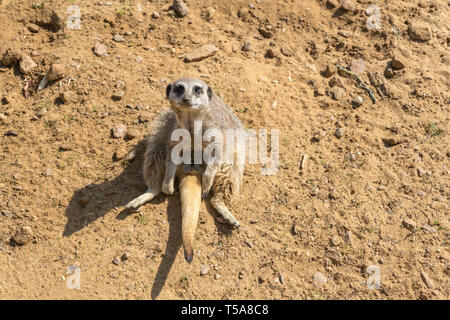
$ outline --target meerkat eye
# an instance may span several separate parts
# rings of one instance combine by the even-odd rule
[[[194,93],[196,94],[200,94],[202,92],[202,88],[199,86],[195,86],[194,89]]]
[[[174,90],[177,95],[180,95],[184,93],[184,86],[180,85],[179,85],[175,87],[175,90]]]

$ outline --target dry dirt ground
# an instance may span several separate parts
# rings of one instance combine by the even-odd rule
[[[313,0],[274,0],[186,1],[190,11],[186,17],[176,16],[169,0],[55,1],[1,0],[0,5],[0,54],[18,52],[10,66],[0,65],[0,299],[344,299],[446,299],[450,298],[449,207],[449,120],[450,38],[448,25],[450,4],[447,0],[379,1],[356,0],[349,12],[339,7],[339,1]],[[217,214],[204,203],[196,235],[194,261],[188,266],[181,249],[179,199],[160,195],[136,213],[124,212],[123,205],[146,189],[141,174],[143,139],[153,118],[168,106],[165,96],[166,84],[185,76],[202,78],[230,105],[248,129],[280,129],[280,169],[275,175],[262,176],[258,165],[247,165],[243,188],[231,208],[243,227],[235,231],[218,221]],[[342,72],[325,77],[324,70],[335,62],[356,72],[374,93],[375,104],[355,79]],[[220,49],[215,55],[197,62],[185,63],[184,55],[208,43]],[[42,91],[35,88],[54,62],[65,66],[64,78],[49,83]],[[371,29],[366,26],[370,4],[380,7],[380,29]],[[81,277],[81,289],[68,289],[69,266],[77,266]],[[69,28],[67,21],[75,12],[67,9],[76,4],[81,14],[80,29]],[[111,129],[120,124],[128,126],[128,138],[111,138]],[[98,56],[92,51],[96,43],[105,45],[106,55]],[[393,56],[404,68],[391,70]],[[359,95],[363,99],[362,106],[352,103]],[[382,288],[370,288],[377,278]],[[119,90],[124,96],[113,99]],[[368,73],[376,77],[372,85]],[[327,2],[337,2],[334,9]]]

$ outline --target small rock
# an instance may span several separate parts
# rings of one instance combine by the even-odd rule
[[[397,52],[393,57],[391,61],[391,65],[394,69],[399,70],[405,68],[406,64],[406,59],[401,53]]]
[[[313,137],[313,141],[318,142],[323,139],[326,135],[326,132],[324,130],[320,130],[316,132]]]
[[[241,49],[243,51],[250,51],[251,49],[251,43],[249,42],[245,42]]]
[[[116,160],[120,160],[126,157],[127,153],[127,152],[126,148],[121,146],[122,147],[120,147],[115,151],[114,156]]]
[[[115,91],[112,95],[111,98],[116,101],[121,100],[123,98],[124,94],[124,92],[120,90],[119,91]]]
[[[1,113],[0,114],[0,123],[2,123],[6,122],[7,118],[7,116],[5,114]]]
[[[238,12],[238,16],[239,18],[243,18],[247,16],[249,12],[249,9],[244,7],[242,8],[240,8]]]
[[[356,98],[352,100],[352,104],[353,108],[357,108],[361,106],[363,104],[363,100],[361,96],[357,96]]]
[[[186,53],[185,60],[187,62],[193,62],[200,61],[213,55],[218,51],[218,48],[211,44],[207,44],[187,54]]]
[[[327,282],[327,278],[320,272],[316,272],[314,275],[314,282],[317,284],[325,284]]]
[[[85,206],[89,203],[90,199],[88,198],[90,197],[84,196],[80,198],[79,199],[78,201],[80,205],[84,207]]]
[[[330,241],[330,245],[334,246],[335,247],[340,245],[340,242],[338,237],[335,236],[331,238]]]
[[[119,80],[115,83],[114,87],[118,90],[122,90],[125,89],[125,85],[126,86],[124,82],[120,80]]]
[[[186,16],[189,12],[189,10],[186,4],[181,0],[174,0],[173,2],[173,6],[176,13],[181,17],[182,17]]]
[[[27,55],[23,55],[21,60],[19,64],[19,69],[21,73],[27,75],[31,74],[32,70],[37,67],[37,65],[31,57]]]
[[[424,282],[429,289],[435,288],[434,287],[434,281],[429,277],[427,273],[423,272],[421,272],[421,277]]]
[[[130,258],[130,254],[129,252],[125,252],[121,257],[121,261],[123,262],[129,260]]]
[[[270,49],[267,49],[265,56],[266,57],[271,59],[276,57],[276,54],[273,48],[268,48]]]
[[[417,173],[419,177],[422,177],[426,175],[426,171],[421,168],[417,168]]]
[[[326,3],[328,7],[332,9],[333,8],[335,8],[339,6],[339,1],[337,0],[327,0],[327,3]]]
[[[271,38],[273,37],[273,33],[271,29],[272,28],[270,28],[266,26],[262,26],[258,29],[260,33],[264,38]]]
[[[217,280],[221,278],[222,277],[218,274],[216,274],[214,278]]]
[[[132,129],[129,129],[126,134],[126,136],[125,136],[127,140],[131,140],[137,137],[137,133],[136,130]]]
[[[6,132],[5,135],[6,136],[12,136],[17,137],[18,135],[18,133],[17,132],[13,130],[10,130]]]
[[[94,48],[94,54],[100,57],[102,57],[106,55],[107,54],[107,50],[106,46],[98,42],[96,42]]]
[[[424,23],[418,22],[413,22],[409,25],[408,32],[410,37],[414,40],[421,41],[425,42],[431,40],[431,31],[428,25]]]
[[[40,28],[39,26],[33,23],[30,23],[27,28],[28,28],[29,31],[33,33],[35,33],[39,32]]]
[[[28,243],[32,238],[33,236],[33,232],[30,226],[21,226],[16,232],[16,233],[12,239],[14,242],[20,245],[24,245]]]
[[[413,221],[409,219],[404,219],[402,223],[403,227],[404,227],[409,230],[409,231],[414,232],[414,231],[416,227],[416,223]]]
[[[335,137],[339,139],[342,138],[343,134],[343,130],[342,128],[338,128],[335,132]]]
[[[350,245],[354,244],[353,243],[353,235],[351,231],[347,231],[344,235],[343,238],[346,243]]]
[[[135,160],[136,156],[136,150],[133,150],[129,152],[125,158],[125,160],[131,162]]]
[[[124,42],[126,41],[124,37],[118,34],[117,34],[113,36],[113,40],[116,42]]]
[[[390,79],[394,77],[394,73],[392,69],[393,68],[386,68],[385,73],[385,77],[389,79]]]
[[[151,117],[150,113],[146,112],[142,112],[139,116],[139,122],[142,123],[150,122],[151,121]]]
[[[208,274],[209,270],[210,272],[210,267],[207,265],[202,265],[200,269],[200,275],[203,275],[201,276]]]
[[[323,73],[324,76],[328,78],[329,77],[330,77],[336,73],[337,71],[337,67],[333,64],[327,64],[325,71]]]
[[[126,125],[120,124],[116,126],[115,126],[112,131],[114,139],[115,138],[121,138],[125,137],[127,129]]]
[[[396,137],[388,137],[386,138],[382,138],[383,143],[388,146],[391,147],[399,144],[403,141],[400,138]]]
[[[350,64],[349,70],[359,76],[363,74],[365,70],[365,63],[364,61],[359,59],[360,60],[353,60]]]
[[[119,266],[121,261],[119,257],[115,257],[112,262],[114,265]]]
[[[353,1],[347,0],[343,0],[341,4],[341,8],[346,11],[352,12],[355,11],[356,7],[356,5]]]
[[[12,218],[14,217],[13,213],[7,210],[3,210],[1,213],[7,218]]]
[[[332,87],[332,88],[336,86],[341,87],[339,88],[344,88],[344,84],[343,84],[341,79],[338,77],[334,77],[330,79],[329,82],[330,87]]]
[[[21,54],[17,51],[13,51],[15,50],[8,49],[3,56],[1,60],[1,64],[8,67],[16,63],[21,60]]]
[[[151,14],[151,18],[154,19],[158,19],[159,17],[159,13],[158,12],[154,12]]]
[[[427,224],[425,224],[421,227],[425,230],[430,233],[434,233],[437,232],[437,229]]]
[[[50,81],[56,81],[61,79],[65,77],[65,68],[63,64],[52,64],[47,75],[47,80]]]
[[[245,243],[248,247],[253,248],[253,243],[251,241],[247,240],[245,240]]]
[[[293,54],[292,50],[287,47],[283,46],[284,47],[281,47],[280,51],[283,55],[287,57],[291,57]]]
[[[77,94],[75,92],[68,90],[62,93],[61,92],[60,98],[65,104],[69,103],[73,103],[77,102],[78,98]]]
[[[337,100],[335,101],[340,101],[345,97],[346,93],[344,89],[340,87],[333,87],[335,88],[331,89],[331,93],[332,99]]]
[[[53,175],[53,172],[51,168],[47,168],[44,173],[45,176],[48,177]]]
[[[313,196],[317,196],[319,193],[319,188],[316,186],[312,186],[314,187],[311,187],[310,191],[310,195]]]

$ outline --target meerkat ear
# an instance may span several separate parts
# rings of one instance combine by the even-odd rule
[[[166,89],[166,96],[168,99],[171,91],[171,89],[172,85],[170,84],[169,84]]]
[[[209,99],[211,99],[213,94],[212,91],[211,87],[208,86],[207,92]]]

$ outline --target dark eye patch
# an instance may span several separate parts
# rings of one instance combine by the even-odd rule
[[[184,93],[184,89],[185,90],[183,85],[177,85],[174,90],[174,92],[178,95],[180,95]]]
[[[195,86],[194,89],[194,93],[198,95],[199,94],[201,94],[203,90],[202,89],[200,86]]]

